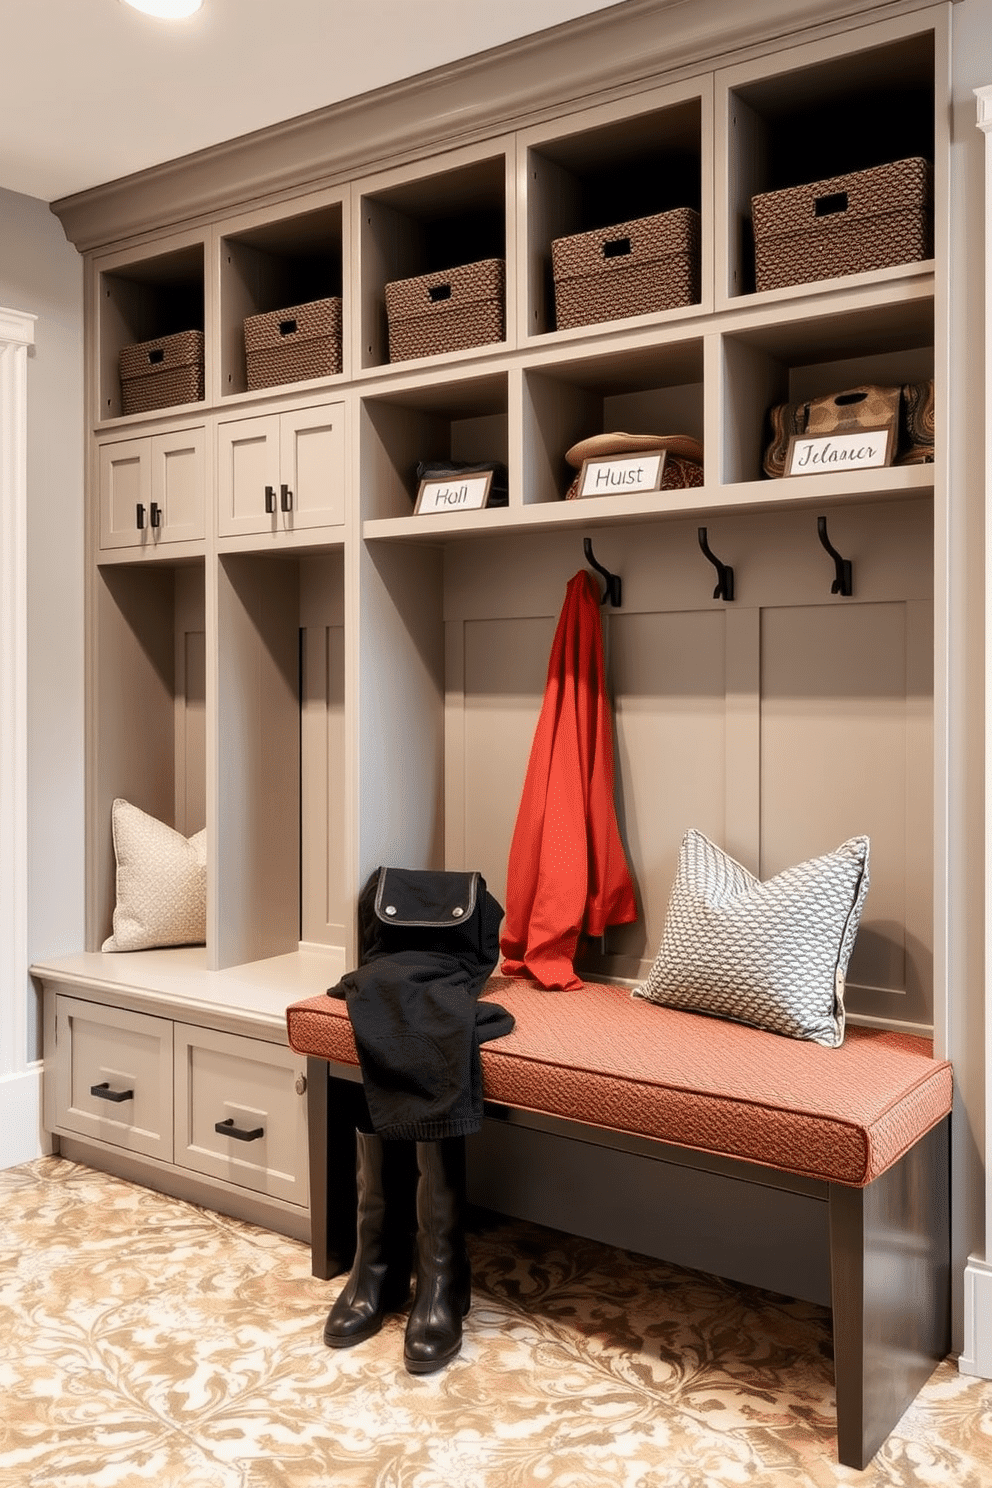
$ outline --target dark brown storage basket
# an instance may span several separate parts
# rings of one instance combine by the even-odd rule
[[[123,415],[128,415],[202,400],[204,396],[204,333],[193,329],[123,348],[119,354],[119,371],[121,386]]]
[[[385,295],[389,333],[389,362],[445,353],[504,340],[505,334],[505,267],[503,259],[491,259],[386,284]]]
[[[914,157],[800,186],[758,195],[752,199],[757,290],[765,290],[859,273],[932,257],[932,170],[926,159]]]
[[[342,299],[334,296],[245,318],[244,328],[248,390],[339,374],[342,369]]]
[[[700,296],[700,217],[693,209],[681,208],[605,228],[555,240],[551,245],[557,325],[563,329],[660,311],[699,302]]]

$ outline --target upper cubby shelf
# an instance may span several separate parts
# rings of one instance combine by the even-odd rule
[[[425,176],[402,171],[363,185],[358,206],[361,274],[360,363],[366,369],[391,363],[385,286],[427,275],[446,275],[451,270],[495,260],[505,265],[508,257],[508,203],[512,198],[511,159],[497,146],[482,158],[463,158],[461,163]],[[442,285],[425,287],[425,309],[435,304],[430,289],[452,303],[435,302],[446,313],[455,312],[455,296]],[[507,307],[513,302],[510,285],[503,291],[502,320],[505,334]],[[486,332],[481,342],[501,342],[505,337]],[[438,353],[452,349],[440,340]]]
[[[862,205],[836,186],[836,178],[916,157],[932,164],[935,151],[934,32],[928,29],[858,51],[828,54],[804,66],[788,68],[781,59],[775,72],[756,76],[754,67],[734,69],[723,76],[727,86],[727,145],[728,253],[726,292],[731,298],[757,292],[787,293],[792,271],[756,276],[753,197],[829,181],[822,195],[775,205],[775,245],[765,251],[786,254],[785,238],[795,227],[836,230],[842,213],[851,215],[843,231],[864,235],[868,231]],[[933,230],[933,201],[923,199],[920,242],[906,251],[915,260],[931,256],[925,245]],[[889,215],[879,235],[894,244],[899,232]],[[837,254],[837,276],[857,272]],[[802,268],[820,282],[833,276]],[[892,205],[881,202],[878,214],[891,214]]]
[[[703,97],[680,97],[607,120],[599,109],[592,119],[559,121],[556,132],[531,132],[526,138],[526,195],[527,329],[530,336],[698,304],[702,298],[702,261],[709,256],[700,246],[710,232],[704,173]],[[680,216],[630,232],[632,225],[676,211]],[[602,283],[604,273],[617,294],[596,295],[592,275]],[[557,285],[552,244],[559,243]]]
[[[99,345],[98,418],[111,419],[127,413],[203,401],[203,338],[205,326],[205,245],[203,240],[187,242],[165,251],[150,252],[148,256],[109,264],[98,275]],[[126,408],[122,392],[121,351],[189,333],[198,333],[200,369],[197,377],[183,370],[192,366],[183,348],[178,376],[168,367],[169,349],[153,346],[143,358],[150,374],[169,380],[169,386],[139,400],[140,408]],[[126,368],[129,373],[140,369]]]
[[[280,216],[256,214],[225,231],[220,243],[221,391],[223,396],[337,375],[343,372],[343,201],[330,199],[325,204]],[[246,337],[252,344],[246,352]]]

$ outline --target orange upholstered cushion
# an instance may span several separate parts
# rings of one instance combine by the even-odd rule
[[[494,977],[484,991],[516,1016],[514,1032],[481,1048],[486,1099],[849,1186],[864,1186],[891,1165],[951,1109],[951,1065],[933,1059],[928,1039],[850,1025],[843,1046],[834,1049],[634,999],[626,988],[588,983],[570,991],[549,992],[521,980]],[[354,1066],[358,1061],[345,1003],[319,995],[287,1009],[290,1044],[298,1052]]]

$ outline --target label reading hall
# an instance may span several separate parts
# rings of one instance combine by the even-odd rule
[[[665,457],[665,451],[652,451],[648,453],[615,456],[586,460],[583,464],[578,495],[582,497],[650,492],[660,489]]]
[[[421,482],[414,514],[442,514],[481,509],[487,505],[492,478],[492,471],[478,474],[425,479]]]
[[[891,463],[893,451],[893,431],[890,425],[875,429],[865,429],[812,437],[795,435],[790,440],[785,472],[786,476],[883,467]]]

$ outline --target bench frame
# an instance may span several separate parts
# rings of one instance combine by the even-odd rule
[[[838,1453],[840,1464],[859,1470],[865,1468],[950,1347],[949,1117],[945,1118],[881,1175],[864,1188],[825,1183],[828,1211]],[[326,1279],[350,1268],[355,1246],[355,1127],[363,1097],[359,1069],[308,1056],[308,1108],[312,1268],[314,1276]],[[589,1125],[554,1118],[554,1130],[563,1137],[588,1142]],[[511,1107],[514,1123],[547,1131],[548,1119]],[[747,1182],[754,1166],[721,1158],[721,1170],[738,1171]],[[594,1128],[597,1142],[611,1147],[611,1132]],[[491,1112],[505,1121],[508,1108],[501,1106]],[[660,1154],[672,1150],[655,1142]]]

